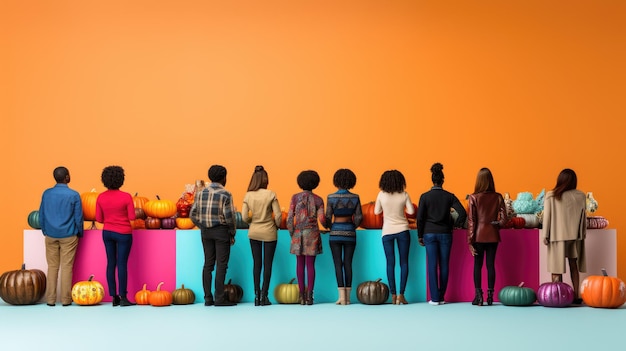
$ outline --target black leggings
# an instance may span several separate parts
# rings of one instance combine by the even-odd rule
[[[254,288],[255,292],[260,291],[264,293],[268,292],[271,277],[273,260],[277,244],[277,241],[261,241],[250,239],[250,243],[253,259],[253,274]],[[262,290],[260,282],[261,270],[263,270],[263,285]]]
[[[483,262],[486,254],[486,264],[488,275],[488,289],[494,290],[496,276],[495,265],[495,259],[498,243],[494,242],[495,243],[475,243],[474,247],[476,250],[477,254],[474,258],[474,284],[476,289],[481,288],[481,282]]]
[[[352,287],[352,263],[356,245],[356,242],[337,242],[331,241],[329,242],[332,253],[338,287]]]

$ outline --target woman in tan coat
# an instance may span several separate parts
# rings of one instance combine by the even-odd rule
[[[574,303],[580,304],[579,291],[579,272],[586,272],[584,240],[586,236],[586,198],[585,193],[577,189],[577,175],[572,169],[564,169],[558,176],[555,188],[547,193],[544,200],[543,227],[542,231],[544,244],[547,245],[548,269],[552,274],[552,281],[562,281],[562,275],[565,271],[565,257],[568,261],[574,292],[576,297]]]

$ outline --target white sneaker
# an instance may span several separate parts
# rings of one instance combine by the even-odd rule
[[[441,304],[439,302],[435,302],[431,300],[427,302],[431,305],[437,305]]]
[[[443,300],[441,301],[439,301],[439,305],[443,305],[447,303]]]

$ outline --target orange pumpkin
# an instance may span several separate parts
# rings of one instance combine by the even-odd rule
[[[146,227],[145,220],[139,218],[131,221],[131,225],[133,229],[146,229]]]
[[[583,300],[588,306],[600,308],[617,308],[623,305],[626,301],[626,285],[622,280],[617,277],[609,277],[606,270],[602,269],[602,276],[593,275],[584,279],[581,285],[580,293]]]
[[[157,200],[151,200],[145,203],[143,206],[144,211],[148,217],[160,218],[164,218],[173,217],[177,211],[176,206],[174,202],[169,200],[161,200],[157,194]]]
[[[151,291],[150,291],[146,289],[147,285],[148,284],[143,284],[143,289],[136,292],[135,297],[135,302],[139,305],[148,305],[150,304],[149,299],[150,294],[151,296]]]
[[[196,226],[195,225],[190,218],[185,218],[179,217],[175,219],[176,223],[176,227],[180,229],[192,229]]]
[[[138,196],[138,193],[135,193],[135,194],[133,197],[134,208],[139,209],[143,209],[145,204],[150,200],[146,197],[140,196]]]
[[[149,301],[150,305],[159,307],[162,306],[168,306],[172,304],[173,300],[172,294],[168,291],[164,290],[161,290],[161,286],[165,283],[164,282],[160,282],[157,287],[157,291],[152,291],[149,296]]]
[[[94,188],[90,192],[82,193],[80,197],[81,197],[82,206],[83,212],[83,216],[85,221],[93,221],[89,229],[96,229],[95,221],[96,219],[96,202],[99,194]]]
[[[362,205],[362,212],[363,218],[360,227],[367,229],[381,229],[383,224],[383,215],[382,213],[378,215],[374,214],[375,202],[370,202]]]
[[[157,218],[149,217],[145,219],[145,228],[148,229],[160,229],[161,227],[161,219]]]
[[[104,288],[100,282],[93,280],[94,276],[95,275],[91,275],[87,281],[80,281],[74,284],[71,291],[72,299],[76,304],[85,306],[88,305],[95,305],[99,303],[103,300],[104,294]]]

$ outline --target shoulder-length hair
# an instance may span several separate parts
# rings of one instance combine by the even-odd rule
[[[267,173],[263,166],[256,166],[250,181],[247,191],[256,191],[260,189],[267,189],[268,184],[269,182]]]
[[[560,200],[563,193],[569,190],[576,189],[577,185],[577,176],[575,172],[571,169],[565,169],[560,172],[557,178],[557,183],[553,190],[553,194],[556,199]]]
[[[389,170],[384,172],[381,176],[379,183],[379,187],[383,192],[390,193],[400,193],[404,191],[406,187],[406,181],[404,175],[400,171],[396,170]]]
[[[477,175],[475,184],[474,193],[489,192],[495,192],[495,184],[493,176],[491,172],[488,168],[485,167],[480,169]]]

